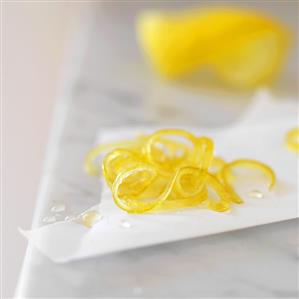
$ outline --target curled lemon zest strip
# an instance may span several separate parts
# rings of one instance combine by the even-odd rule
[[[195,196],[182,199],[166,200],[161,203],[161,204],[156,206],[153,210],[153,212],[158,212],[173,211],[187,208],[191,208],[200,207],[200,206],[203,202],[207,200],[208,196],[208,192],[206,188],[204,188]]]
[[[233,203],[244,203],[235,191],[231,182],[233,168],[239,166],[258,168],[268,175],[270,179],[268,186],[270,190],[274,185],[276,180],[274,172],[269,166],[254,160],[237,160],[227,164],[221,157],[214,157],[214,144],[212,139],[204,136],[198,137],[187,131],[178,129],[163,129],[148,135],[143,135],[133,140],[118,142],[99,146],[89,152],[85,161],[85,170],[91,175],[99,175],[101,171],[112,193],[115,204],[121,209],[129,213],[166,212],[180,209],[205,207],[213,211],[222,212],[230,210]],[[96,161],[102,153],[106,153],[101,163],[102,169]],[[208,193],[212,189],[216,192],[218,200],[212,198]]]
[[[195,164],[198,164],[198,167],[204,170],[208,170],[208,169],[211,165],[213,160],[213,156],[214,146],[213,142],[210,138],[204,137],[199,137],[196,143],[197,144],[195,154]]]
[[[169,159],[162,160],[157,158],[158,156],[154,150],[155,146],[159,141],[161,144],[166,137],[176,137],[183,138],[191,143],[195,147],[197,143],[196,137],[192,134],[184,130],[176,129],[165,129],[154,132],[149,138],[144,147],[145,154],[148,160],[152,165],[156,166],[160,174],[168,176],[169,172],[173,172],[173,168],[177,167],[182,163],[182,159],[174,157],[170,157],[170,162]],[[195,156],[194,149],[191,154],[186,157],[187,161],[191,155]],[[189,152],[190,150],[185,144],[186,149],[184,150]],[[167,158],[167,155],[162,153],[162,157]],[[176,142],[180,144],[177,140]]]
[[[205,184],[207,172],[197,167],[187,166],[179,169],[176,180],[175,185],[177,191],[179,195],[180,196],[184,198],[193,197],[197,195],[201,192]],[[184,176],[187,177],[183,183],[183,180]],[[193,185],[196,184],[196,186]],[[197,182],[194,181],[196,180]]]
[[[231,196],[231,195],[227,190],[216,177],[210,174],[208,174],[207,179],[208,186],[212,187],[216,192],[218,195],[220,199],[219,201],[215,201],[214,199],[209,198],[207,204],[208,208],[214,211],[220,212],[224,212],[230,209],[231,203],[230,204]]]
[[[157,174],[156,170],[152,166],[144,165],[145,166],[140,166],[126,172],[120,173],[113,184],[112,189],[113,197],[115,202],[117,206],[126,211],[132,213],[143,213],[148,211],[152,209],[166,200],[170,193],[173,187],[174,183],[176,179],[175,175],[172,180],[171,180],[167,187],[162,193],[161,195],[154,199],[150,202],[145,202],[132,198],[126,197],[122,198],[119,196],[119,192],[120,186],[124,183],[126,179],[132,175],[142,171],[147,171],[152,174],[151,181],[155,178]]]
[[[299,128],[294,128],[287,132],[286,139],[286,145],[288,149],[297,153],[299,153]]]
[[[102,170],[108,184],[111,186],[116,178],[117,174],[123,169],[124,169],[135,166],[138,160],[138,163],[140,159],[137,154],[134,152],[130,150],[126,149],[115,149],[115,150],[107,154],[103,160],[102,165]]]
[[[221,157],[219,157],[215,156],[213,159],[210,167],[209,170],[210,173],[215,175],[220,181],[221,179],[220,173],[222,169],[226,163]]]
[[[243,203],[243,201],[239,196],[234,190],[232,184],[230,183],[232,176],[232,172],[233,168],[238,167],[244,167],[255,168],[260,170],[266,174],[269,179],[268,188],[270,190],[273,188],[276,182],[276,177],[275,173],[272,169],[272,168],[265,164],[261,162],[254,160],[244,159],[240,159],[227,164],[222,168],[221,175],[222,180],[224,183],[227,189],[232,195],[231,200],[236,203]]]
[[[112,150],[116,148],[126,148],[128,147],[133,148],[137,148],[144,138],[144,136],[143,135],[136,139],[138,140],[130,141],[122,141],[104,144],[99,145],[95,148],[91,149],[85,158],[84,167],[85,171],[91,176],[99,176],[100,174],[100,169],[99,164],[95,163],[98,157],[102,154],[110,150]]]

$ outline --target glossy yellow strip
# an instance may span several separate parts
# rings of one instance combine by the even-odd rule
[[[233,169],[239,167],[247,167],[261,170],[269,179],[268,188],[270,190],[273,188],[276,182],[276,176],[272,168],[265,164],[261,162],[254,160],[244,159],[240,159],[227,164],[222,168],[221,173],[221,178],[225,185],[227,190],[231,193],[232,196],[230,200],[236,203],[243,203],[243,201],[236,192],[235,192],[231,183],[232,173]]]
[[[195,152],[194,163],[200,168],[204,170],[208,170],[211,165],[213,160],[213,156],[214,146],[213,141],[209,138],[205,137],[201,137],[196,140],[196,147]]]
[[[231,205],[230,203],[232,196],[228,191],[215,176],[214,176],[210,174],[207,177],[207,185],[213,188],[219,196],[220,200],[216,200],[209,198],[208,202],[207,203],[207,207],[212,210],[218,212],[224,212],[229,210]]]
[[[115,149],[115,150],[107,154],[103,160],[102,164],[102,168],[104,176],[106,179],[107,183],[111,186],[116,178],[119,172],[126,169],[131,168],[135,166],[139,163],[141,163],[141,160],[137,153],[133,152],[132,150],[126,149]]]
[[[200,193],[193,197],[183,198],[168,200],[163,201],[161,204],[156,206],[152,211],[155,212],[168,212],[185,209],[188,208],[200,208],[200,206],[203,202],[207,200],[208,196],[207,188],[203,188]]]
[[[212,161],[211,165],[209,169],[210,173],[211,173],[217,176],[218,178],[218,174],[219,174],[226,163],[221,157],[217,157],[215,156]]]
[[[288,149],[297,153],[299,153],[299,128],[293,128],[293,129],[287,132],[286,139],[286,144]]]
[[[97,158],[102,154],[116,148],[133,148],[138,147],[144,137],[145,136],[140,136],[140,137],[133,141],[121,141],[117,142],[98,145],[98,146],[90,150],[85,159],[84,166],[85,171],[91,176],[99,176],[100,174],[100,164],[96,163]]]
[[[132,140],[99,146],[90,152],[86,158],[85,169],[91,175],[99,175],[102,169],[103,176],[111,190],[115,204],[121,209],[129,213],[166,212],[187,208],[198,208],[205,207],[213,211],[220,212],[230,211],[232,203],[243,203],[242,199],[236,193],[230,180],[234,177],[232,172],[235,167],[248,167],[260,169],[269,177],[269,189],[275,184],[275,174],[270,167],[258,161],[252,160],[237,160],[227,164],[221,157],[214,157],[214,143],[209,137],[198,137],[184,130],[176,129],[163,129],[146,136],[142,136]],[[106,153],[101,163],[94,163],[102,153]],[[213,198],[208,194],[211,189],[216,192],[218,199]]]
[[[115,202],[118,207],[130,213],[143,213],[153,209],[155,207],[165,201],[169,195],[173,187],[176,177],[173,178],[163,193],[159,197],[155,198],[148,202],[131,198],[128,196],[121,197],[119,193],[121,185],[125,183],[126,179],[133,175],[135,175],[141,172],[148,172],[150,175],[150,181],[153,181],[157,174],[157,173],[154,167],[146,165],[140,166],[126,172],[120,173],[113,184],[112,189],[113,197]],[[151,182],[146,182],[149,183]]]
[[[197,138],[192,134],[184,130],[176,129],[165,129],[154,132],[148,139],[144,146],[144,150],[146,154],[147,159],[152,165],[156,166],[160,174],[164,175],[168,175],[173,172],[176,168],[182,165],[182,162],[186,163],[185,162],[190,159],[189,157],[194,155],[194,149],[197,143]],[[184,161],[175,157],[170,157],[171,159],[163,159],[165,160],[158,159],[153,149],[157,143],[162,141],[163,139],[167,138],[169,139],[171,137],[177,137],[183,139],[188,142],[188,141],[192,144],[193,148],[190,155],[186,157]],[[162,156],[165,158],[168,156],[162,153]]]
[[[203,170],[198,167],[187,166],[179,169],[176,180],[175,184],[176,190],[178,193],[178,195],[184,198],[194,197],[195,196],[202,192],[206,180],[207,172]],[[185,179],[184,181],[184,177],[186,177]]]

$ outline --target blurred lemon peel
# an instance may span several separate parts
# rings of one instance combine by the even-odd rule
[[[224,82],[236,88],[247,88],[270,83],[276,78],[285,60],[290,43],[290,33],[283,25],[261,14],[252,11],[229,8],[217,8],[213,9],[192,10],[174,13],[166,13],[151,11],[142,13],[137,19],[136,25],[138,38],[141,46],[153,67],[161,76],[170,79],[180,79],[203,68],[210,68]]]
[[[299,154],[299,127],[297,127],[292,129],[287,132],[285,141],[286,143],[287,148],[291,151],[293,151]]]

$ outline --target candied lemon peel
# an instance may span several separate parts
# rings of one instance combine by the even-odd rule
[[[297,127],[292,129],[287,132],[285,140],[287,148],[291,151],[293,151],[299,154],[299,127]]]
[[[268,188],[271,189],[276,184],[276,177],[274,171],[267,165],[259,161],[246,159],[237,160],[227,163],[221,158],[214,155],[214,144],[212,139],[203,136],[198,137],[187,131],[179,129],[162,129],[148,135],[143,135],[131,140],[100,145],[90,151],[85,160],[85,171],[92,176],[98,176],[102,174],[111,190],[115,204],[121,209],[130,213],[162,212],[188,208],[200,207],[219,212],[224,212],[230,210],[232,204],[240,204],[244,202],[234,189],[232,181],[234,167],[247,167],[256,169],[264,173],[269,179]],[[217,198],[210,196],[209,190],[213,190]],[[99,162],[100,154],[105,154],[104,158]]]
[[[274,80],[283,65],[290,42],[290,33],[282,24],[260,13],[253,11],[227,7],[223,8],[195,9],[171,13],[155,11],[146,11],[140,14],[136,23],[137,36],[140,44],[152,66],[163,77],[169,79],[178,79],[202,69],[210,68],[223,81],[236,88],[246,88],[266,84]]]

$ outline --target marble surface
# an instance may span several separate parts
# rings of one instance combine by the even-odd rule
[[[127,14],[109,6],[100,11],[94,11],[88,18],[76,44],[80,51],[74,54],[66,85],[57,108],[41,189],[33,225],[35,227],[41,225],[43,217],[48,215],[50,207],[55,201],[64,201],[67,205],[66,215],[75,214],[99,202],[100,187],[84,173],[82,165],[85,154],[92,147],[99,129],[114,126],[145,124],[189,124],[201,126],[227,125],[238,119],[246,109],[251,94],[230,94],[226,91],[211,92],[203,86],[196,89],[186,85],[178,87],[170,86],[156,81],[143,63],[134,39],[133,24],[134,9]],[[293,220],[239,231],[127,251],[64,264],[55,264],[29,246],[18,286],[17,297],[26,298],[79,298],[83,297],[112,298],[259,298],[296,298],[298,294],[298,222]]]

